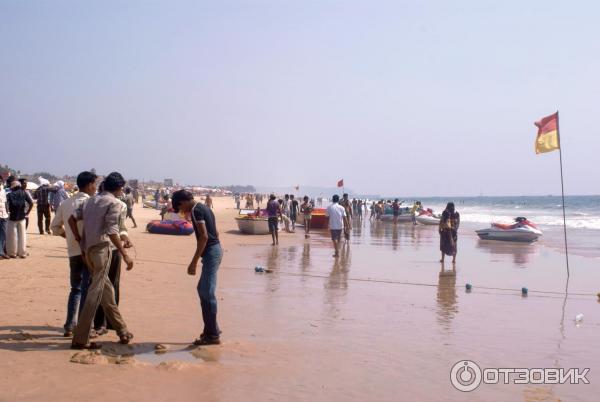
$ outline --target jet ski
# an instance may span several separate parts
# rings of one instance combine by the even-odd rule
[[[439,225],[441,217],[442,216],[434,214],[432,209],[428,207],[428,209],[421,211],[417,217],[416,215],[416,221],[421,224],[426,225]]]
[[[513,224],[492,223],[490,228],[478,230],[476,232],[481,239],[488,240],[495,240],[519,242],[535,242],[542,234],[541,230],[533,223],[529,221],[524,217],[517,217]]]

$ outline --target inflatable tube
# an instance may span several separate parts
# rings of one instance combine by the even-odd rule
[[[191,223],[187,221],[173,221],[167,220],[163,221],[157,220],[153,220],[147,224],[146,228],[148,232],[155,234],[180,235],[191,235],[194,231],[193,227]]]

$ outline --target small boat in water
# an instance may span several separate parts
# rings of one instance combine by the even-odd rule
[[[541,230],[533,223],[529,221],[524,217],[517,217],[513,224],[492,223],[490,228],[478,230],[476,232],[481,239],[488,240],[494,240],[520,242],[535,242],[542,234]]]
[[[238,217],[235,217],[238,227],[241,232],[245,234],[256,235],[262,235],[269,234],[268,219],[267,210],[256,210],[246,209],[248,210],[241,209]]]

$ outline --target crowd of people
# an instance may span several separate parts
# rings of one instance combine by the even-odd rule
[[[122,344],[128,344],[133,338],[119,309],[121,265],[125,264],[127,271],[135,266],[127,250],[133,246],[125,222],[130,218],[134,228],[138,227],[132,212],[137,198],[120,173],[110,173],[99,185],[96,173],[86,171],[80,173],[70,195],[62,181],[52,184],[40,177],[40,184],[33,193],[28,192],[26,179],[10,176],[5,185],[0,180],[0,258],[27,258],[27,229],[30,212],[36,207],[39,235],[54,234],[65,238],[70,270],[70,290],[67,300],[67,314],[64,326],[64,337],[72,337],[72,349],[96,349],[102,346],[90,340],[115,330]],[[155,198],[164,202],[170,213],[187,215],[193,224],[196,237],[196,250],[188,267],[188,274],[195,275],[201,260],[202,268],[197,288],[205,328],[193,344],[198,345],[219,344],[221,332],[217,322],[217,299],[215,295],[218,269],[223,255],[215,220],[212,198],[208,195],[203,203],[197,202],[192,191],[180,190],[162,194],[157,191]],[[369,220],[379,220],[391,210],[394,224],[398,222],[402,204],[400,200],[370,202],[360,199],[350,199],[347,193],[341,196],[334,195],[325,211],[334,251],[333,258],[339,257],[341,244],[349,244],[353,223],[359,224],[370,210]],[[273,246],[279,245],[279,223],[283,224],[286,232],[295,232],[297,222],[303,223],[305,239],[310,237],[312,216],[316,207],[324,201],[304,196],[300,202],[292,194],[285,194],[281,199],[271,194],[265,207]],[[441,262],[449,255],[455,263],[457,248],[457,233],[460,223],[460,216],[453,203],[449,203],[441,216],[439,225]],[[235,194],[236,208],[244,199],[248,208],[256,207],[259,214],[263,196],[259,194]],[[409,210],[413,219],[423,207],[418,200]]]
[[[350,199],[348,194],[344,193],[340,199],[339,195],[333,195],[330,205],[326,208],[325,213],[328,218],[328,225],[334,249],[333,258],[339,257],[339,250],[343,240],[347,243],[350,239],[353,222],[361,223],[370,210],[369,221],[381,221],[384,215],[391,213],[393,223],[397,224],[402,213],[402,206],[403,202],[398,199],[390,200],[369,201],[361,199]],[[272,239],[272,246],[279,245],[279,223],[283,225],[285,231],[293,234],[298,220],[304,225],[305,239],[310,237],[312,215],[315,208],[315,201],[305,195],[300,205],[294,195],[286,194],[281,198],[277,199],[275,195],[271,194],[267,203],[266,210],[269,231]],[[455,209],[454,203],[449,202],[440,218],[438,228],[440,239],[441,262],[445,262],[445,255],[452,256],[452,262],[455,263],[457,250],[457,233],[460,222],[460,215]],[[416,217],[424,210],[421,201],[415,201],[411,207],[405,207],[404,211],[410,218],[413,225],[417,225]],[[239,210],[239,195],[235,196],[236,206]],[[261,215],[259,206],[255,215]],[[432,213],[428,209],[425,213]]]
[[[125,264],[127,270],[131,270],[135,264],[127,252],[133,245],[129,237],[126,220],[131,219],[135,229],[137,224],[133,215],[135,200],[134,191],[126,186],[126,181],[120,173],[112,172],[98,184],[98,177],[95,173],[84,171],[77,176],[77,184],[70,197],[62,181],[52,185],[46,180],[40,177],[40,185],[32,195],[27,191],[27,180],[11,176],[7,179],[6,187],[0,179],[0,258],[27,258],[26,229],[30,212],[36,207],[40,235],[54,234],[65,238],[70,271],[69,277],[70,287],[67,303],[67,314],[64,326],[64,337],[72,337],[71,348],[76,349],[99,349],[102,345],[90,340],[115,330],[121,344],[128,344],[133,338],[119,309],[121,265]],[[196,251],[188,268],[188,273],[194,276],[201,258],[202,271],[198,285],[204,328],[199,338],[193,341],[194,345],[211,345],[220,343],[220,330],[217,323],[216,274],[222,258],[222,254],[210,197],[202,204],[195,202],[194,194],[184,189],[170,193],[170,204],[174,211],[188,214],[193,222],[197,240]]]

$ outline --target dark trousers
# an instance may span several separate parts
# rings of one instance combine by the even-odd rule
[[[200,299],[204,325],[203,336],[210,337],[219,337],[221,332],[217,322],[217,299],[215,294],[217,283],[217,274],[222,258],[223,253],[220,245],[216,244],[206,249],[202,258],[202,270],[197,288]]]
[[[45,232],[50,232],[50,206],[48,205],[37,205],[38,226],[40,234],[44,234]],[[43,220],[45,217],[45,231],[44,233],[44,229]]]
[[[6,240],[7,230],[7,220],[3,218],[0,218],[0,255],[5,255]]]
[[[90,277],[86,264],[85,264],[81,255],[77,256],[69,257],[70,273],[70,286],[71,288],[68,299],[67,314],[66,321],[64,325],[65,330],[73,330],[77,323],[78,314],[82,311],[89,283]]]
[[[119,300],[120,291],[119,291],[121,267],[121,255],[115,250],[112,254],[110,266],[108,275],[109,279],[113,286],[114,290],[115,297],[115,301],[118,306]],[[102,306],[99,306],[94,319],[94,328],[97,329],[104,327],[108,329],[115,329],[108,323]]]

